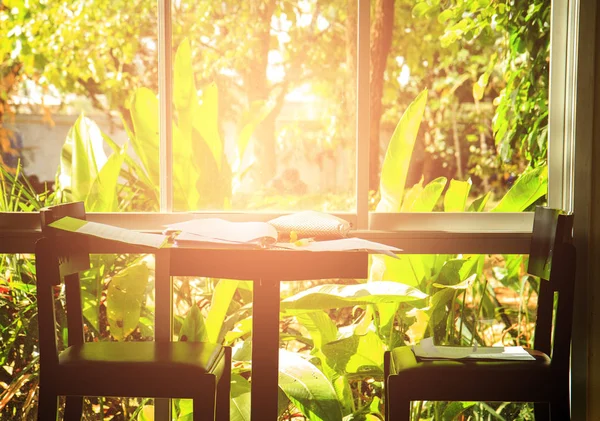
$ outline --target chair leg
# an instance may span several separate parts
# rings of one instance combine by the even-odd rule
[[[550,419],[550,405],[546,402],[535,402],[534,405],[534,411],[535,421],[549,421]]]
[[[230,421],[230,399],[231,377],[231,348],[226,346],[225,351],[224,371],[217,386],[216,411],[216,421]]]
[[[45,392],[43,388],[40,388],[39,395],[38,404],[38,408],[37,421],[57,421],[58,415],[58,397],[56,394]]]
[[[388,401],[386,409],[390,412],[386,416],[386,421],[410,421],[411,416],[410,409],[411,409],[410,400],[405,399],[401,399],[396,395],[388,394]]]
[[[199,387],[200,392],[193,398],[193,421],[215,421],[216,397],[216,381],[213,376],[212,387]]]
[[[67,396],[66,399],[64,417],[64,421],[81,421],[83,412],[83,396]]]
[[[550,421],[567,421],[571,419],[570,414],[570,405],[568,395],[567,395],[566,399],[562,399],[554,401],[550,403]],[[537,421],[537,412],[536,414],[536,421]]]

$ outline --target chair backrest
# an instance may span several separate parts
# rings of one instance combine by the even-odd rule
[[[36,243],[35,252],[36,256],[37,295],[41,370],[49,369],[58,363],[58,345],[56,331],[56,326],[54,292],[55,286],[60,285],[64,280],[67,306],[68,344],[72,345],[82,343],[84,339],[79,272],[88,269],[90,265],[87,242],[82,236],[72,237],[65,236],[58,230],[53,229],[47,225],[65,216],[85,219],[85,209],[82,202],[76,202],[45,208],[40,213],[43,237]]]
[[[575,284],[575,251],[572,241],[573,215],[564,213],[558,210],[544,207],[538,207],[535,212],[534,223],[528,266],[528,273],[540,278],[537,316],[534,343],[534,349],[544,352],[552,357],[552,366],[568,372],[572,324],[574,282]],[[555,308],[555,294],[557,299]]]

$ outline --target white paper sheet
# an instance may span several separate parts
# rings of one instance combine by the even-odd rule
[[[217,218],[208,218],[204,219],[195,219],[179,223],[167,225],[168,230],[173,231],[179,231],[204,237],[240,243],[251,243],[260,240],[267,244],[271,244],[277,242],[277,232],[275,228],[269,224],[264,222],[232,222]]]
[[[179,246],[190,245],[195,245],[222,248],[261,248],[262,246],[260,242],[246,242],[244,243],[207,237],[186,232],[181,232],[174,238],[174,244]]]
[[[48,226],[70,232],[87,235],[119,242],[156,248],[161,248],[167,241],[168,237],[164,235],[160,234],[143,233],[131,230],[121,228],[109,225],[86,221],[70,217],[65,217],[50,224]]]
[[[413,346],[413,351],[417,357],[430,359],[486,359],[502,360],[525,361],[532,361],[536,359],[521,346],[507,347],[464,347],[442,346],[437,346],[433,344],[433,338],[429,337],[424,339],[417,344]]]
[[[294,243],[277,243],[278,247],[286,248],[296,250],[302,250],[318,252],[321,251],[341,251],[364,250],[373,254],[385,254],[397,258],[395,252],[401,252],[401,249],[391,246],[355,237],[341,239],[324,241],[313,241],[307,242],[303,245],[297,245]]]

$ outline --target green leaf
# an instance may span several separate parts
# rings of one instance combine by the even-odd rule
[[[432,212],[439,199],[447,182],[446,177],[440,177],[433,180],[424,187],[419,193],[412,204],[412,206],[406,211],[415,212]]]
[[[431,298],[431,303],[428,312],[430,316],[429,322],[430,326],[436,327],[435,326],[447,317],[446,304],[452,300],[455,294],[455,290],[451,288],[445,288],[434,294]]]
[[[546,195],[548,190],[548,166],[542,166],[526,172],[519,177],[511,188],[495,207],[490,212],[522,212],[530,206],[540,198]]]
[[[305,327],[313,341],[315,350],[320,350],[324,344],[336,340],[338,331],[336,326],[327,313],[320,311],[308,312],[310,313],[298,314],[296,317],[297,321]]]
[[[463,290],[469,287],[477,277],[477,274],[474,274],[469,277],[463,281],[457,284],[449,285],[442,284],[438,283],[433,283],[433,286],[437,288],[450,288],[456,290]]]
[[[207,329],[205,325],[204,318],[202,315],[200,310],[197,305],[192,305],[182,324],[179,334],[179,341],[199,342],[203,342],[207,341]]]
[[[247,335],[252,331],[252,316],[251,316],[237,322],[232,330],[228,331],[225,336],[225,344],[232,344],[235,340]]]
[[[131,108],[131,116],[133,123],[135,135],[131,140],[136,154],[140,159],[154,186],[159,186],[159,103],[155,94],[150,90],[146,88],[140,88],[135,91],[132,101]]]
[[[217,284],[214,290],[211,303],[211,306],[206,319],[206,326],[208,337],[208,341],[214,343],[221,343],[220,335],[226,315],[234,295],[237,289],[238,281],[222,279]]]
[[[458,416],[468,409],[476,404],[476,402],[450,402],[443,411],[442,416],[442,421],[451,421],[456,420]]]
[[[425,276],[424,260],[418,255],[398,255],[398,259],[383,255],[373,255],[370,270],[370,280],[390,280],[404,284],[413,287],[417,288],[422,280]]]
[[[328,364],[336,370],[339,374],[364,372],[368,371],[372,374],[383,373],[383,354],[386,349],[385,345],[379,336],[375,333],[371,331],[362,336],[355,335],[326,344],[323,348],[324,355],[326,355]]]
[[[333,386],[322,372],[315,366],[297,354],[284,350],[280,350],[279,357],[279,386],[298,409],[308,418],[312,421],[338,421],[343,418],[342,411]]]
[[[482,99],[484,95],[489,79],[492,68],[485,72],[478,78],[477,82],[473,84],[473,98],[478,101]]]
[[[452,179],[450,182],[450,185],[445,195],[444,200],[444,212],[464,212],[466,206],[466,202],[473,182],[469,179],[468,181],[460,181]]]
[[[97,125],[90,119],[81,114],[69,131],[65,143],[62,148],[58,179],[60,188],[70,190],[72,196],[70,199],[76,201],[86,199],[90,191],[92,184],[97,177],[100,170],[106,163],[108,159],[103,148],[103,137],[101,132]]]
[[[139,321],[144,294],[148,282],[149,274],[149,270],[144,261],[126,267],[113,277],[108,287],[106,299],[107,315],[111,334],[117,340],[122,340],[132,333],[137,326]]]
[[[184,38],[184,40],[180,43],[175,56],[173,82],[173,102],[177,111],[192,108],[192,103],[196,103],[196,89],[192,65],[192,56],[189,38]]]
[[[376,208],[377,212],[398,212],[401,208],[401,204],[408,170],[416,138],[423,116],[427,99],[428,90],[423,90],[409,106],[404,113],[395,129],[388,146],[382,167],[380,185],[381,199]]]
[[[88,195],[85,200],[85,209],[89,212],[118,212],[118,195],[119,177],[125,156],[125,151],[111,154],[107,161],[93,181]]]
[[[474,200],[471,204],[468,209],[468,212],[483,212],[488,201],[491,195],[491,191],[488,191],[486,194]]]
[[[231,387],[230,392],[231,396],[230,413],[230,421],[250,421],[250,399],[251,385],[244,377],[238,374],[232,373],[231,378]]]
[[[436,280],[438,284],[447,285],[454,285],[458,284],[461,280],[460,275],[460,270],[466,261],[462,259],[454,259],[452,260],[448,260],[442,267],[440,271]]]
[[[412,301],[422,299],[428,296],[422,292],[412,287],[397,282],[385,281],[376,281],[363,284],[348,285],[330,284],[319,285],[282,300],[281,305],[281,310],[320,310],[358,305],[391,302],[401,302]]]
[[[193,127],[197,130],[208,147],[213,156],[219,170],[220,171],[222,164],[223,146],[218,127],[219,97],[217,85],[214,82],[204,89],[202,97],[202,104],[198,107],[197,114],[193,121]]]

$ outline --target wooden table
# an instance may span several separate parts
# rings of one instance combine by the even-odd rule
[[[278,409],[278,378],[280,282],[333,278],[352,278],[363,279],[368,277],[368,256],[366,252],[317,252],[265,249],[212,249],[191,246],[177,247],[173,246],[157,252],[156,294],[155,334],[157,340],[166,340],[172,338],[172,300],[165,297],[173,297],[169,276],[197,276],[254,281],[253,305],[251,408],[251,420],[256,421],[277,421]]]
[[[251,420],[256,421],[276,421],[278,416],[279,333],[280,291],[280,282],[322,279],[341,279],[345,278],[364,279],[368,277],[368,253],[356,251],[317,252],[274,249],[247,249],[209,248],[201,246],[169,246],[159,249],[155,249],[88,237],[88,253],[105,254],[156,254],[155,289],[155,341],[171,341],[173,337],[173,300],[172,276],[194,276],[253,281],[252,357],[251,406]],[[169,399],[155,399],[155,420],[169,420],[171,408]]]

